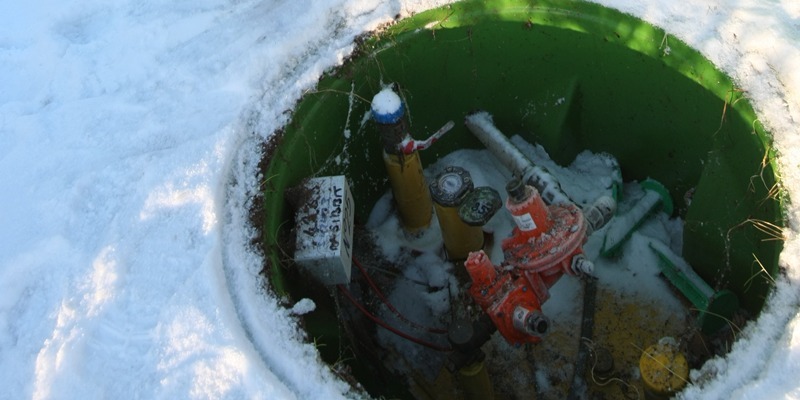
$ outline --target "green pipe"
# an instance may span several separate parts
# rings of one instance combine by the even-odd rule
[[[652,240],[649,246],[659,259],[659,267],[664,275],[693,305],[698,313],[696,324],[703,333],[710,335],[731,324],[734,315],[739,309],[739,302],[737,297],[731,290],[723,289],[715,292],[689,265],[684,262],[666,246]]]

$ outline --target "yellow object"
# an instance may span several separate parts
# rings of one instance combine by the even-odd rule
[[[676,343],[672,340],[661,339],[658,344],[648,347],[641,355],[639,365],[642,379],[647,393],[653,398],[668,398],[684,388],[688,382],[689,368],[685,356],[680,352]]]
[[[424,177],[421,163],[418,152],[405,155],[388,154],[384,152],[383,157],[394,197],[403,227],[410,234],[418,233],[429,226],[432,218],[432,200]]]
[[[478,251],[483,247],[484,239],[482,228],[478,226],[470,226],[463,222],[459,216],[459,211],[458,207],[447,207],[434,202],[434,206],[442,234],[444,243],[447,253],[448,259],[454,261],[466,259],[470,252]]]
[[[459,369],[459,377],[460,385],[463,390],[465,400],[494,400],[494,395],[492,385],[487,371],[483,362],[478,362]]]

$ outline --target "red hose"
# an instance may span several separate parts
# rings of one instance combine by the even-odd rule
[[[385,321],[381,320],[364,308],[352,295],[347,288],[340,284],[341,285],[337,285],[339,289],[349,300],[356,307],[367,317],[377,324],[391,332],[405,339],[437,351],[447,352],[452,351],[453,348],[441,346],[405,333],[387,324]]]
[[[431,333],[438,334],[446,334],[448,330],[427,327],[414,322],[410,320],[399,311],[393,305],[384,295],[371,278],[365,269],[357,259],[353,256],[353,262],[360,270],[365,277],[367,282],[384,304],[400,319],[413,327],[424,330]]]

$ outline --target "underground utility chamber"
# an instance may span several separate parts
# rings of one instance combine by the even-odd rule
[[[298,102],[290,122],[265,145],[262,241],[269,262],[265,272],[274,292],[289,299],[312,299],[317,309],[301,317],[303,327],[334,371],[375,397],[400,398],[617,398],[671,397],[689,382],[689,372],[714,355],[724,355],[742,326],[759,314],[778,272],[782,206],[770,140],[741,90],[703,56],[663,30],[613,10],[581,1],[463,1],[415,15],[358,40],[353,57],[323,76],[316,87]]]

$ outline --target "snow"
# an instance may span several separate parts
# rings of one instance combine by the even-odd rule
[[[402,102],[399,96],[389,87],[382,90],[372,98],[371,108],[374,113],[384,115],[393,114],[402,109]]]
[[[261,288],[259,256],[248,245],[254,234],[246,219],[252,196],[266,177],[255,176],[259,142],[289,120],[287,112],[325,69],[342,62],[353,49],[353,37],[402,16],[447,2],[442,0],[304,0],[159,2],[155,1],[41,1],[0,3],[0,187],[0,373],[3,389],[0,398],[337,398],[358,396],[319,361],[316,350],[299,329],[293,311]],[[734,78],[753,103],[762,124],[774,134],[784,188],[792,199],[800,198],[800,7],[795,0],[702,0],[686,3],[663,0],[596,0],[657,24],[698,50]],[[758,321],[747,326],[727,358],[714,360],[692,375],[701,382],[688,389],[686,399],[800,398],[800,281],[799,206],[791,205],[781,263],[787,269]]]
[[[295,304],[291,309],[291,313],[298,315],[303,315],[312,312],[316,309],[316,304],[311,299],[305,298],[295,303]]]

